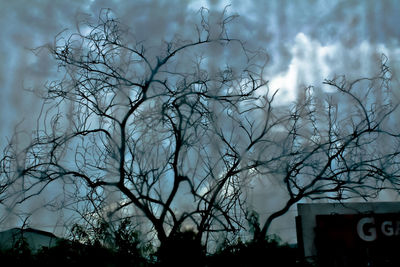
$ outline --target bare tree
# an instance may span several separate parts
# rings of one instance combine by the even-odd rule
[[[69,208],[73,206],[89,223],[93,215],[111,217],[118,213],[119,217],[140,216],[156,235],[161,244],[165,244],[186,228],[193,228],[197,242],[207,242],[216,233],[236,233],[245,227],[247,211],[245,189],[255,176],[270,177],[279,181],[286,188],[288,200],[279,210],[269,216],[264,222],[252,221],[256,240],[264,240],[272,221],[285,213],[296,203],[303,199],[331,199],[339,201],[355,197],[368,198],[387,188],[397,188],[398,130],[391,123],[397,107],[390,93],[390,74],[384,58],[381,72],[377,77],[349,82],[343,77],[324,81],[331,89],[307,88],[292,105],[284,106],[274,103],[277,91],[270,91],[264,78],[263,68],[267,58],[264,53],[249,51],[241,41],[229,37],[227,25],[233,17],[224,12],[217,23],[211,23],[206,9],[202,9],[199,23],[192,40],[183,40],[177,36],[174,40],[155,47],[136,40],[129,30],[105,10],[96,25],[86,24],[83,30],[71,35],[59,34],[50,49],[64,78],[49,83],[43,96],[44,102],[37,128],[28,146],[21,150],[11,141],[1,162],[1,181],[4,199],[12,199],[16,203],[22,203],[39,194],[52,183],[61,185]],[[230,58],[224,58],[224,50],[235,49],[237,57],[242,57],[240,65],[229,65]],[[13,193],[21,193],[16,199]]]
[[[300,95],[295,103],[288,108],[288,119],[282,124],[285,128],[276,130],[281,136],[269,144],[270,138],[265,137],[266,145],[261,149],[274,151],[270,157],[259,159],[261,166],[258,170],[264,175],[279,179],[287,194],[287,201],[278,209],[267,217],[264,222],[253,221],[255,240],[263,240],[273,220],[288,212],[290,208],[301,200],[309,199],[313,201],[328,200],[339,202],[354,199],[371,200],[377,198],[380,192],[387,190],[399,190],[399,137],[400,132],[396,122],[398,101],[391,91],[391,75],[387,62],[386,56],[382,55],[380,72],[376,77],[359,79],[348,81],[344,75],[323,81],[327,88],[322,88],[307,87]]]
[[[241,227],[239,218],[234,212],[240,200],[239,159],[220,149],[218,137],[228,144],[223,128],[219,125],[221,114],[234,111],[242,103],[256,98],[254,92],[265,84],[262,75],[264,60],[260,61],[260,54],[256,55],[245,48],[241,41],[229,38],[226,26],[233,17],[223,13],[218,23],[213,24],[209,22],[208,10],[202,8],[199,25],[195,29],[194,40],[181,40],[178,35],[172,42],[163,42],[158,48],[146,47],[145,43],[136,41],[128,29],[106,10],[101,13],[99,23],[95,25],[88,23],[72,35],[60,34],[49,49],[64,77],[48,84],[43,95],[44,102],[37,127],[28,146],[20,151],[12,141],[2,161],[1,178],[8,190],[3,199],[13,199],[15,203],[21,203],[41,193],[51,184],[56,183],[64,188],[65,199],[60,204],[79,210],[88,222],[95,216],[111,216],[118,211],[122,217],[133,216],[143,216],[162,244],[186,227],[191,227],[196,230],[198,242],[204,238],[204,234],[215,231],[235,231]],[[224,58],[215,54],[215,50],[230,49],[230,45],[240,50],[245,61],[242,67],[231,68]],[[220,61],[214,61],[211,56],[218,57]],[[15,193],[22,193],[16,197],[10,197]],[[217,126],[219,135],[214,135]]]

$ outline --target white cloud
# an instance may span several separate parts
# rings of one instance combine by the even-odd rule
[[[266,79],[269,79],[269,89],[273,91],[279,90],[275,103],[286,104],[295,100],[298,90],[311,85],[321,87],[324,79],[333,77],[335,75],[345,75],[349,79],[353,79],[361,77],[367,77],[375,75],[379,72],[380,64],[380,59],[383,53],[389,58],[389,63],[392,67],[392,72],[396,73],[396,60],[400,55],[400,48],[390,48],[384,44],[379,44],[375,45],[365,41],[350,49],[339,42],[324,45],[319,41],[311,38],[303,33],[298,33],[294,39],[293,45],[289,49],[291,58],[290,62],[285,70],[279,73],[275,74],[268,73]],[[394,64],[391,63],[393,59]]]

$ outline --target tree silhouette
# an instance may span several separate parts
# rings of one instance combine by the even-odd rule
[[[12,138],[1,162],[1,176],[2,203],[7,204],[22,203],[41,193],[52,183],[63,187],[63,199],[51,204],[63,207],[73,207],[87,223],[102,216],[111,220],[128,217],[139,217],[161,245],[176,242],[189,227],[198,245],[207,244],[221,232],[235,234],[246,228],[246,215],[249,219],[246,189],[256,177],[275,179],[287,190],[287,202],[263,221],[251,220],[255,240],[263,241],[273,220],[284,214],[296,203],[303,199],[329,199],[340,201],[356,197],[371,198],[386,188],[397,189],[399,143],[399,132],[393,123],[397,105],[390,90],[390,75],[385,56],[381,60],[382,69],[377,77],[347,81],[344,76],[324,81],[328,89],[310,87],[300,91],[295,103],[286,106],[275,102],[277,91],[271,90],[264,78],[264,66],[268,59],[262,51],[250,51],[242,41],[229,36],[228,24],[234,17],[225,12],[217,19],[203,8],[192,39],[184,39],[178,36],[155,47],[135,38],[128,28],[112,16],[109,10],[102,10],[97,24],[86,23],[73,34],[62,33],[56,37],[54,45],[48,47],[58,65],[62,78],[48,83],[42,96],[44,101],[37,128],[28,146],[20,150]],[[238,60],[231,64],[233,50]]]
[[[227,16],[225,10],[216,24],[211,22],[207,10],[203,8],[200,12],[200,22],[195,28],[194,40],[183,40],[178,36],[171,42],[164,41],[158,48],[146,47],[143,42],[135,40],[129,29],[112,16],[109,10],[103,10],[96,25],[88,23],[71,35],[61,33],[49,49],[64,76],[59,80],[49,82],[43,95],[44,102],[38,125],[28,146],[20,151],[12,141],[2,161],[2,184],[9,189],[3,197],[20,204],[41,193],[49,184],[56,183],[65,188],[62,206],[77,204],[73,207],[89,222],[99,217],[143,216],[160,243],[166,242],[169,236],[174,236],[185,226],[195,226],[198,240],[202,240],[204,234],[216,231],[235,231],[241,226],[236,212],[240,198],[240,173],[247,169],[240,167],[241,160],[223,146],[232,146],[220,122],[241,105],[258,98],[253,93],[266,84],[262,77],[264,60],[261,53],[253,53],[245,48],[241,41],[229,38],[226,25],[234,16]],[[218,58],[215,51],[236,48],[245,60],[243,66],[232,68],[223,56],[218,57],[223,61],[215,61],[211,56]],[[16,197],[10,196],[16,193],[22,193]]]
[[[382,55],[380,72],[376,77],[368,78],[360,78],[349,82],[344,75],[325,80],[324,84],[328,87],[325,92],[312,87],[306,88],[303,95],[290,108],[289,117],[281,142],[275,142],[279,147],[276,151],[281,151],[273,155],[279,159],[271,164],[263,165],[265,175],[271,175],[281,179],[288,195],[287,202],[282,204],[282,208],[273,213],[259,226],[257,234],[263,239],[267,233],[272,221],[286,213],[294,204],[304,199],[316,200],[325,199],[339,202],[354,199],[370,200],[376,198],[382,190],[398,190],[399,180],[399,128],[395,125],[398,101],[391,90],[391,75],[387,62],[386,56]]]

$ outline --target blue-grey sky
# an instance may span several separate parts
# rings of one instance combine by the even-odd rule
[[[177,33],[184,35],[188,30],[187,19],[203,6],[220,11],[226,4],[231,4],[230,12],[241,15],[232,25],[231,34],[243,38],[249,46],[265,49],[271,55],[266,74],[272,89],[280,89],[278,100],[283,102],[294,100],[297,88],[310,84],[321,86],[323,79],[336,74],[345,74],[351,77],[364,76],[375,72],[381,53],[385,53],[389,59],[389,64],[392,68],[394,81],[397,85],[397,73],[400,68],[400,3],[396,0],[384,0],[380,1],[368,0],[301,0],[297,1],[281,0],[235,0],[229,1],[207,0],[137,0],[133,1],[115,0],[0,0],[0,114],[0,150],[4,147],[16,124],[22,121],[20,128],[28,132],[35,126],[35,117],[40,107],[39,99],[23,89],[41,89],[46,81],[53,80],[57,75],[55,66],[44,50],[37,50],[33,54],[32,49],[53,41],[55,35],[65,29],[75,29],[77,20],[87,17],[96,18],[101,8],[111,8],[115,15],[131,28],[138,39],[156,42],[163,39],[168,40]],[[262,213],[267,213],[273,207],[261,205],[266,190],[255,192],[254,201]],[[293,224],[288,224],[280,228],[280,233],[289,240],[294,237]],[[265,189],[274,186],[265,184]]]
[[[232,0],[230,11],[237,12],[240,16],[232,30],[236,30],[249,44],[266,49],[271,57],[268,79],[276,87],[289,87],[292,91],[299,82],[311,83],[315,79],[316,84],[332,72],[339,74],[352,72],[356,75],[361,71],[365,71],[370,60],[374,64],[374,52],[385,52],[389,54],[391,63],[397,64],[400,31],[399,24],[400,4],[396,1],[348,1],[304,0],[300,1],[270,0],[250,0],[244,1]],[[51,69],[53,65],[42,53],[40,58],[29,50],[50,42],[56,34],[67,28],[74,29],[76,20],[87,15],[96,17],[100,9],[106,7],[111,8],[116,16],[132,27],[133,31],[140,38],[157,40],[169,37],[184,30],[185,17],[190,15],[202,6],[220,9],[230,1],[181,0],[165,1],[129,1],[105,0],[59,1],[41,0],[36,1],[18,0],[14,1],[0,0],[0,19],[2,27],[0,49],[0,105],[2,110],[0,120],[4,126],[1,131],[2,139],[15,122],[31,114],[36,100],[20,90],[24,87],[40,86],[47,80],[52,78]]]

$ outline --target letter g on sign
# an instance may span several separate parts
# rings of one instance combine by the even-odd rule
[[[377,234],[375,226],[375,221],[373,217],[366,217],[361,219],[360,219],[357,225],[357,232],[360,238],[365,241],[370,242],[376,240],[377,236]]]

